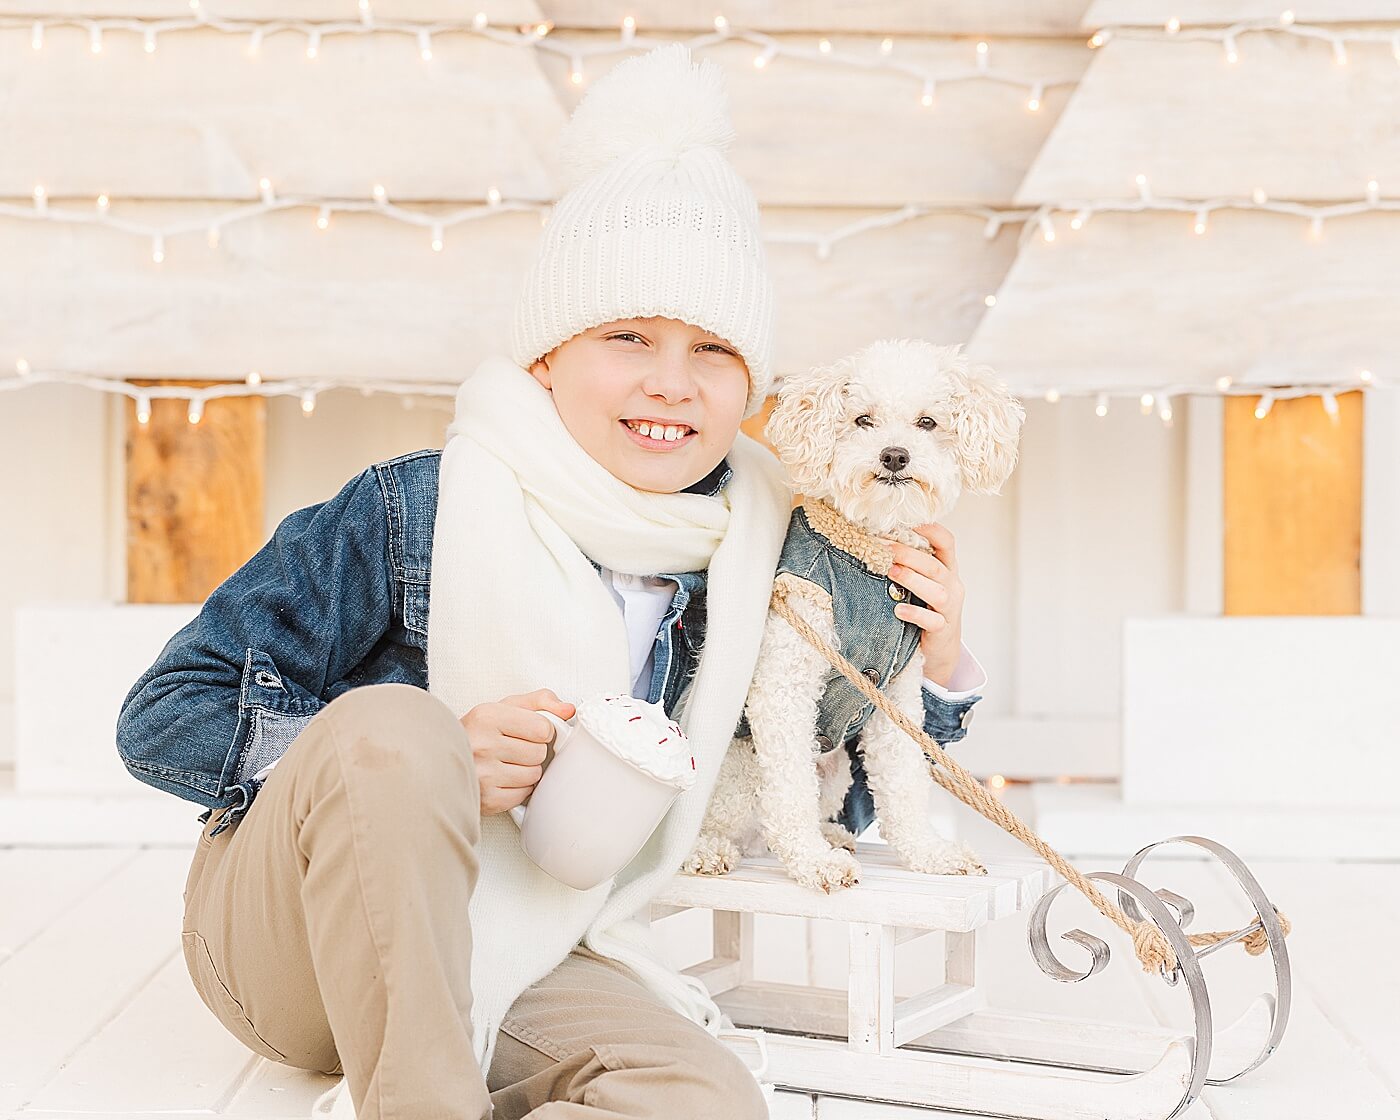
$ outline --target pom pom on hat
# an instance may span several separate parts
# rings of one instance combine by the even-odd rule
[[[725,151],[735,138],[729,115],[723,72],[709,60],[693,63],[687,45],[678,42],[619,62],[584,95],[560,138],[560,166],[569,188],[620,158],[651,147],[660,156],[678,157],[699,146]]]
[[[622,61],[597,80],[575,109],[561,137],[560,166],[568,186],[553,208],[515,307],[510,354],[523,368],[588,328],[627,318],[665,317],[696,325],[728,341],[744,359],[750,380],[744,418],[758,412],[772,382],[773,290],[759,228],[759,210],[752,191],[727,160],[725,150],[734,138],[721,69],[710,61],[693,62],[687,45],[677,42]]]

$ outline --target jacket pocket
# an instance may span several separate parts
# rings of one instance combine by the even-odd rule
[[[245,1014],[242,1005],[228,989],[219,976],[205,939],[196,931],[184,931],[181,937],[187,968],[196,989],[202,1000],[231,1034],[251,1050],[274,1061],[286,1062],[285,1056],[262,1037]]]

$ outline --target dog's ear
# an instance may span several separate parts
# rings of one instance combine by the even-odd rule
[[[836,436],[844,415],[849,382],[848,364],[844,361],[832,366],[816,368],[784,378],[777,394],[777,400],[764,429],[765,437],[777,452],[788,473],[794,490],[803,495],[825,492],[835,449]]]
[[[972,492],[996,494],[1009,477],[1016,463],[1019,439],[1025,415],[1023,406],[997,377],[989,366],[972,364],[964,371],[955,368],[949,371],[954,387],[952,397],[953,427],[957,437],[957,452],[966,488]]]

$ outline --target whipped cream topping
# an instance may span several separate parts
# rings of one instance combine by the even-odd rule
[[[577,706],[577,722],[599,742],[625,761],[663,782],[685,790],[692,786],[697,775],[695,760],[688,739],[677,723],[669,718],[660,704],[651,704],[628,695],[610,695],[589,700]]]

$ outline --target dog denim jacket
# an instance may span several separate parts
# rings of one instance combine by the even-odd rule
[[[815,584],[829,594],[840,652],[882,690],[906,667],[919,645],[921,628],[897,617],[892,610],[900,601],[923,607],[928,605],[906,588],[872,570],[856,556],[844,550],[812,526],[803,504],[794,507],[774,577],[786,572]],[[857,736],[875,707],[835,666],[827,667],[814,731],[820,752],[825,753]],[[746,737],[752,734],[745,714],[736,733]]]

